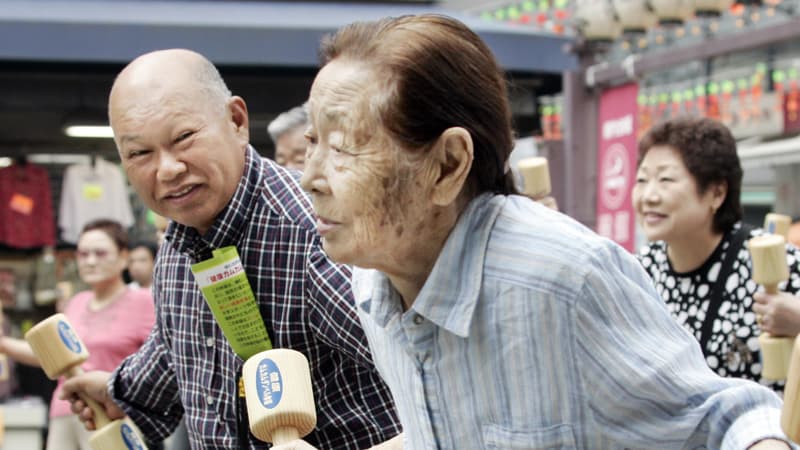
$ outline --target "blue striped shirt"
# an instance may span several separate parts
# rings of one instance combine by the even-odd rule
[[[404,429],[407,449],[514,449],[567,448],[608,449],[637,448],[656,449],[707,448],[742,449],[765,437],[783,437],[779,424],[781,402],[775,393],[750,381],[720,378],[709,370],[693,337],[674,322],[636,259],[620,247],[569,218],[520,196],[493,196],[485,194],[471,202],[452,231],[427,280],[411,308],[403,312],[399,295],[385,276],[374,270],[355,269],[353,287],[358,310],[378,367],[393,394]]]
[[[238,438],[241,408],[237,408],[237,375],[244,362],[232,351],[195,282],[189,265],[210,258],[212,249],[236,245],[274,348],[292,348],[306,355],[310,364],[317,415],[317,427],[305,439],[321,449],[361,449],[388,439],[400,432],[389,392],[374,367],[364,334],[358,320],[350,289],[350,269],[332,263],[322,251],[309,200],[297,182],[297,173],[285,170],[248,147],[244,174],[232,199],[207,233],[201,237],[194,229],[171,223],[158,255],[153,288],[157,315],[155,328],[139,352],[124,361],[110,381],[111,394],[150,439],[157,440],[169,434],[184,411],[192,448],[219,449],[269,448],[250,435],[242,443]]]

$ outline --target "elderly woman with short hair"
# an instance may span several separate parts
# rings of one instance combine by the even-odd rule
[[[351,24],[323,43],[324,64],[311,87],[307,158],[302,184],[312,197],[323,247],[332,259],[355,265],[353,287],[357,309],[378,368],[393,393],[405,435],[385,445],[417,450],[439,448],[718,448],[788,448],[779,426],[780,400],[775,393],[750,381],[721,378],[709,372],[695,340],[673,321],[635,257],[571,219],[515,192],[508,161],[513,145],[510,111],[504,77],[486,44],[462,23],[445,16],[422,15]],[[308,448],[299,440],[276,448]]]

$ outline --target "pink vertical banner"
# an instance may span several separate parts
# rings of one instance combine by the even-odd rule
[[[634,82],[607,90],[601,95],[599,107],[598,141],[597,230],[598,234],[610,238],[632,252],[635,245],[635,221],[631,198],[631,192],[635,179],[637,152],[637,99],[638,87]]]

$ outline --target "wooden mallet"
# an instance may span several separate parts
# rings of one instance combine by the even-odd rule
[[[784,390],[784,404],[782,409],[781,424],[783,430],[790,439],[796,442],[800,442],[800,342],[795,337],[793,348],[788,359],[788,368]],[[764,226],[764,230],[770,233],[777,234],[786,238],[792,221],[790,216],[780,214],[770,213],[765,216]],[[786,349],[781,349],[776,352],[781,353]]]
[[[87,349],[65,315],[58,313],[38,323],[25,334],[25,338],[40,362],[43,369],[49,378],[54,380],[63,375],[68,378],[82,374],[83,371],[80,366],[89,356]],[[92,435],[89,440],[90,446],[95,450],[127,450],[132,449],[143,450],[147,449],[137,429],[129,420],[110,420],[103,407],[87,396],[81,394],[80,398],[92,409],[97,430]]]
[[[260,440],[278,445],[303,437],[312,431],[316,424],[316,415],[308,359],[301,353],[290,349],[273,349],[258,353],[247,359],[243,367],[243,375],[245,394],[251,432]]]
[[[10,367],[7,355],[4,353],[0,353],[0,381],[4,381],[9,379],[10,375]],[[4,315],[2,310],[2,306],[0,306],[0,329],[2,332],[0,335],[5,334],[3,329],[5,320],[4,319]]]
[[[558,209],[556,200],[551,195],[551,183],[547,158],[541,157],[529,157],[520,160],[517,166],[520,173],[524,181],[524,194],[541,203],[553,209]]]
[[[794,442],[800,442],[800,340],[795,338],[793,349],[788,366],[787,380],[784,389],[783,404],[781,418],[781,427],[785,434]]]
[[[787,239],[788,231],[793,219],[786,215],[774,213],[768,213],[765,217],[763,228],[767,233],[780,235]]]
[[[308,360],[302,353],[288,349],[273,349],[272,344],[236,248],[231,246],[217,249],[212,252],[212,258],[193,265],[192,272],[216,320],[234,352],[245,361],[240,382],[244,389],[250,430],[255,437],[263,441],[278,445],[303,437],[312,431],[316,424],[316,414]]]
[[[779,283],[789,278],[789,272],[786,260],[785,240],[782,235],[766,234],[749,239],[748,246],[752,261],[752,279],[763,286],[765,291],[769,294],[778,294],[777,287]],[[792,350],[793,339],[785,337],[775,337],[763,331],[758,337],[762,358],[762,375],[766,378],[773,380],[782,380],[786,378],[788,371],[788,366]]]

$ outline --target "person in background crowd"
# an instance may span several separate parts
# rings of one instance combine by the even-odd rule
[[[709,367],[721,376],[749,378],[780,390],[782,385],[762,378],[758,336],[761,331],[775,332],[776,319],[771,312],[760,312],[756,301],[761,297],[800,306],[800,300],[796,296],[800,288],[800,252],[787,245],[787,260],[791,265],[789,282],[781,286],[783,292],[775,296],[757,293],[758,285],[751,280],[752,264],[744,242],[762,232],[742,225],[742,210],[740,202],[742,172],[734,138],[724,125],[711,119],[683,117],[667,121],[655,126],[639,142],[639,165],[632,197],[639,224],[650,243],[641,249],[637,257],[654,282],[659,294],[678,323],[692,333],[699,342]],[[800,332],[800,320],[793,320],[790,328],[779,330],[793,336]],[[758,314],[763,314],[760,327]]]
[[[122,275],[128,260],[128,238],[125,229],[117,222],[105,219],[97,219],[86,224],[80,233],[76,253],[79,273],[82,280],[90,286],[91,290],[79,292],[66,303],[63,311],[87,348],[90,357],[81,367],[85,370],[113,370],[124,358],[133,353],[141,346],[152,329],[155,318],[153,299],[149,290],[131,289],[125,284]],[[50,417],[46,447],[49,450],[89,450],[88,440],[89,434],[71,410],[69,402],[59,398],[64,381],[61,377],[54,393],[50,407]],[[40,363],[26,340],[3,336],[0,339],[0,351],[20,363],[39,367]],[[150,443],[150,448],[161,448]]]
[[[153,333],[138,352],[125,360],[113,374],[94,372],[66,381],[65,392],[89,428],[94,428],[91,410],[72,395],[81,390],[106,406],[112,418],[126,413],[151,440],[167,436],[184,414],[193,449],[262,449],[269,448],[249,433],[246,411],[237,391],[243,362],[227,342],[190,270],[192,264],[209,259],[215,249],[235,245],[274,348],[292,348],[306,355],[310,363],[317,414],[316,428],[306,438],[326,449],[362,449],[387,440],[400,432],[389,390],[374,367],[367,343],[353,306],[349,269],[331,262],[321,248],[309,200],[297,181],[298,174],[261,157],[248,143],[249,124],[245,100],[231,94],[212,62],[190,50],[172,49],[148,53],[134,60],[118,75],[109,97],[109,115],[123,167],[132,186],[150,209],[171,220],[158,254],[153,287],[158,317]]]
[[[751,381],[721,378],[708,371],[696,341],[671,318],[645,272],[630,253],[566,216],[516,193],[508,160],[513,144],[510,108],[503,73],[485,43],[461,22],[441,15],[420,15],[351,24],[322,42],[323,65],[311,88],[306,166],[301,183],[311,195],[325,252],[336,261],[354,265],[353,288],[357,308],[378,368],[393,393],[404,430],[404,443],[395,441],[397,448],[592,448],[788,448],[779,425],[781,401],[774,392]],[[275,450],[310,447],[298,439]]]
[[[129,251],[128,272],[132,281],[129,285],[136,288],[144,288],[148,289],[151,287],[156,254],[158,250],[157,244],[153,242],[141,241],[133,244]]]
[[[800,248],[800,217],[794,217],[792,223],[789,228],[788,233],[788,241],[793,245],[798,248]]]
[[[275,161],[279,164],[285,167],[302,171],[304,167],[306,144],[304,136],[304,132],[308,122],[307,111],[307,104],[295,107],[277,116],[268,126],[267,131],[275,145]]]

